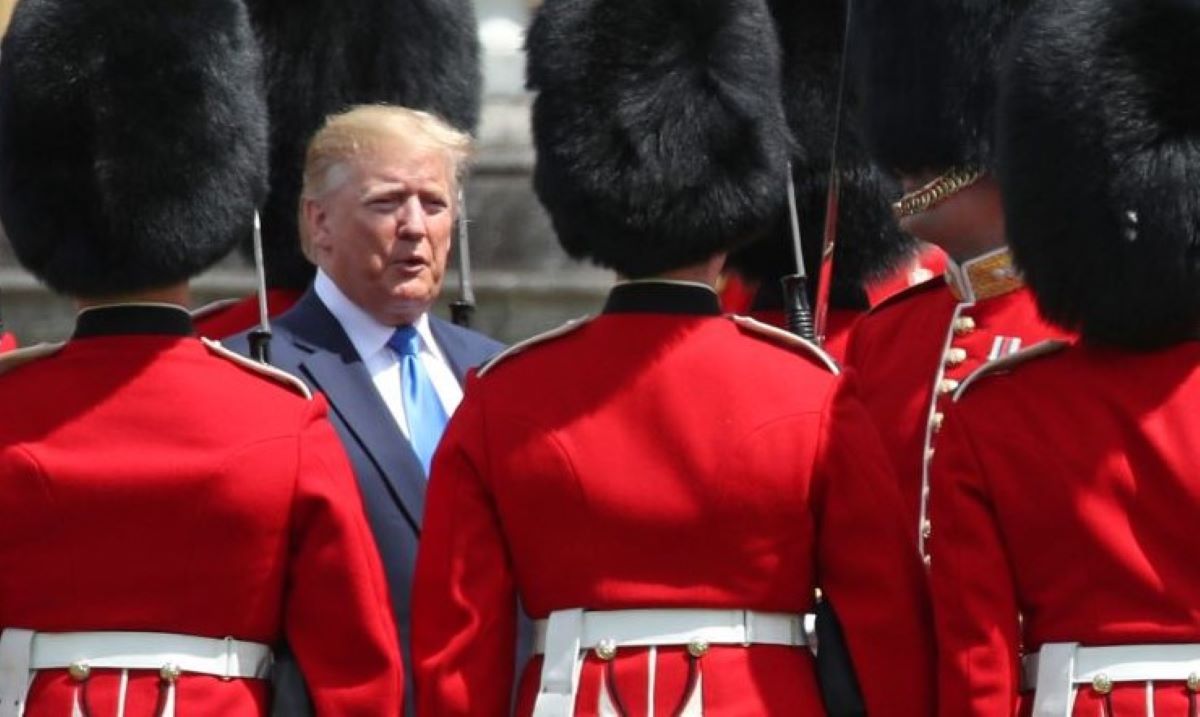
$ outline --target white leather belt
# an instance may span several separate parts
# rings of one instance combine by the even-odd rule
[[[267,679],[273,661],[269,646],[230,638],[220,639],[166,633],[114,632],[39,633],[28,630],[9,628],[0,633],[0,717],[21,717],[27,692],[35,671],[46,669],[67,669],[84,674],[91,669],[126,669],[163,671],[164,676],[191,673],[210,675],[225,678]]]
[[[1093,647],[1083,647],[1076,643],[1046,643],[1039,652],[1023,657],[1021,675],[1024,689],[1035,689],[1032,717],[1065,717],[1072,714],[1076,685],[1092,685],[1097,691],[1106,692],[1116,683],[1172,681],[1200,685],[1200,644],[1148,644]]]
[[[802,615],[735,610],[707,609],[660,609],[587,612],[581,609],[553,611],[548,620],[535,621],[534,652],[545,655],[540,686],[532,717],[569,717],[575,713],[575,703],[584,650],[593,649],[609,660],[618,648],[687,645],[693,650],[703,652],[710,645],[777,645],[799,647],[808,643]]]

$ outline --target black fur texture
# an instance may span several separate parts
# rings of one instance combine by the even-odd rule
[[[997,63],[1001,48],[1014,20],[1030,2],[1026,0],[858,0],[854,3],[852,53],[855,81],[861,99],[863,135],[868,149],[880,165],[895,175],[915,175],[925,171],[941,171],[958,166],[992,167]]]
[[[645,277],[695,263],[734,247],[765,229],[784,203],[787,159],[792,148],[780,96],[781,55],[764,0],[548,0],[539,10],[528,35],[528,84],[539,93],[533,106],[533,131],[537,157],[533,185],[553,222],[559,241],[571,256],[590,259],[627,277]]]
[[[844,25],[845,0],[775,0],[771,4],[784,54],[782,89],[786,116],[796,144],[792,159],[804,260],[814,290],[822,253],[828,179],[830,170]],[[890,201],[901,194],[898,187],[871,165],[855,121],[853,86],[848,86],[838,155],[841,183],[831,303],[835,308],[866,308],[865,283],[890,272],[915,252],[915,240],[900,232],[890,209]],[[743,247],[730,256],[729,265],[740,274],[774,288],[782,276],[796,272],[789,216],[784,208],[766,236]]]
[[[1016,30],[1002,72],[999,120],[998,164],[1010,244],[1045,317],[1079,333],[1087,340],[1136,348],[1152,348],[1196,336],[1200,325],[1200,82],[1200,0],[1056,0],[1038,3]]]
[[[266,190],[267,130],[258,48],[240,0],[25,0],[18,5],[4,41],[0,72],[0,215],[20,262],[56,291],[79,297],[105,296],[168,286],[187,279],[213,264],[251,231],[253,209]]]
[[[482,82],[477,20],[470,0],[246,0],[264,51],[271,126],[271,162],[270,191],[263,213],[263,237],[268,286],[275,288],[303,289],[316,271],[299,250],[297,216],[306,144],[328,116],[358,104],[387,103],[430,111],[462,130],[474,133],[480,117]],[[253,256],[250,243],[242,246],[245,256]]]

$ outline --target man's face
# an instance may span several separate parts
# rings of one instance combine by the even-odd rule
[[[304,207],[313,258],[345,295],[381,323],[391,326],[411,323],[431,306],[439,294],[450,246],[455,213],[449,162],[440,151],[414,152],[394,148],[355,161],[333,172],[346,171],[348,176],[318,199],[306,200]]]

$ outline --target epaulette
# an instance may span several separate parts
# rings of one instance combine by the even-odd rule
[[[498,364],[524,351],[533,346],[558,338],[574,331],[589,322],[592,318],[590,315],[570,320],[560,326],[517,343],[504,350],[479,367],[476,373],[477,377],[482,377]]]
[[[201,336],[200,341],[215,355],[228,360],[249,371],[271,379],[295,391],[307,399],[312,399],[313,395],[310,389],[302,380],[291,374],[268,364],[264,364],[241,355],[226,348],[218,342]]]
[[[940,287],[945,288],[946,286],[944,275],[939,274],[933,277],[915,285],[906,288],[882,300],[868,311],[868,315],[874,314],[886,308],[902,302],[915,295],[924,293]]]
[[[728,317],[741,329],[766,337],[788,348],[797,349],[802,353],[812,358],[836,375],[840,374],[840,367],[835,359],[814,343],[792,333],[749,317],[731,314]]]
[[[8,352],[0,355],[0,376],[12,370],[36,360],[53,355],[63,348],[66,342],[55,342],[53,343],[42,343]]]
[[[1040,357],[1055,353],[1069,346],[1070,342],[1052,339],[1042,341],[1029,347],[1000,358],[992,360],[982,365],[966,377],[955,392],[953,399],[956,403],[972,385],[981,378],[1007,372],[1019,365]]]
[[[206,318],[220,311],[239,303],[243,299],[235,298],[226,298],[213,301],[190,311],[190,315],[193,321]]]

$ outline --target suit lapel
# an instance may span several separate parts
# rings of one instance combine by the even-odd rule
[[[284,326],[294,336],[298,348],[308,354],[300,363],[300,369],[315,388],[324,393],[332,409],[386,481],[390,492],[418,531],[421,527],[426,486],[423,468],[411,446],[400,431],[365,367],[341,327],[311,290],[288,316]]]
[[[429,318],[430,330],[460,385],[465,383],[467,370],[473,366],[464,365],[463,358],[469,355],[468,348],[462,338],[453,332],[445,322],[430,314]]]

